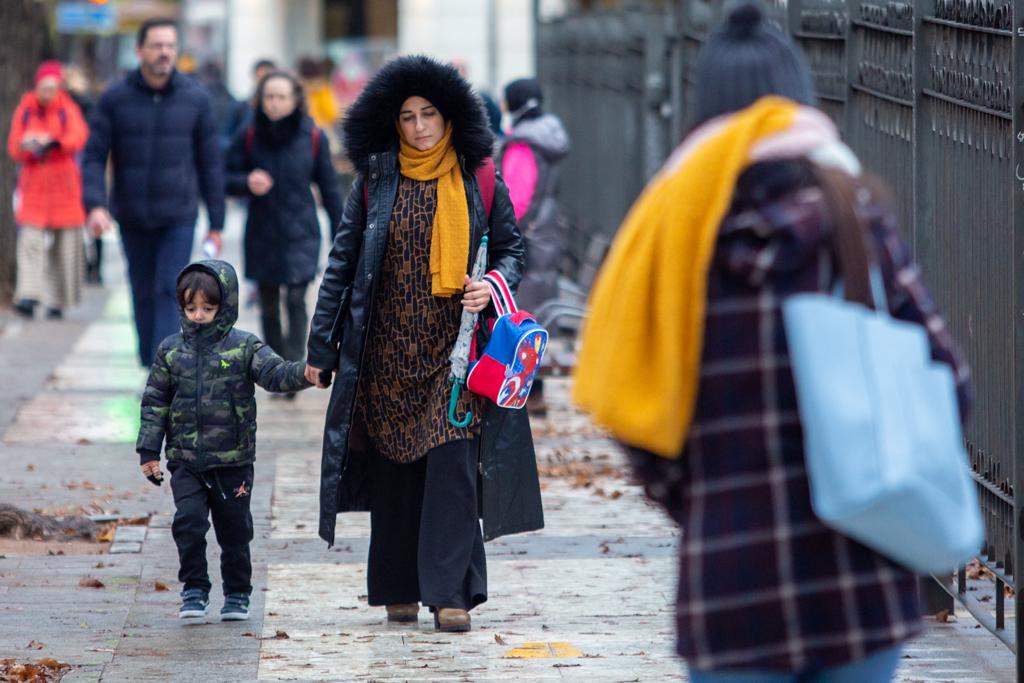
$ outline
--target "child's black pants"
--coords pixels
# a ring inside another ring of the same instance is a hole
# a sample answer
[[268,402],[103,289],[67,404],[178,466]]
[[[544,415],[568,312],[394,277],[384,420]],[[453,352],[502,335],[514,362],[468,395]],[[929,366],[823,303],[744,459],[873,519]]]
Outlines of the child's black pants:
[[250,594],[252,570],[249,544],[253,538],[253,524],[250,507],[254,470],[253,465],[219,468],[201,473],[194,472],[185,465],[171,466],[171,487],[176,509],[171,531],[178,549],[180,565],[179,579],[184,585],[184,589],[199,588],[209,592],[211,585],[207,571],[206,540],[211,518],[221,553],[221,572],[224,594],[235,593]]

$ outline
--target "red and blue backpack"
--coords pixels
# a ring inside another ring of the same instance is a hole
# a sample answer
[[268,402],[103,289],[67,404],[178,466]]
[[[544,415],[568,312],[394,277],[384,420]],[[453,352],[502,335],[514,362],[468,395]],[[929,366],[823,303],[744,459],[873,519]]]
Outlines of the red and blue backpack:
[[471,352],[471,363],[466,385],[470,391],[488,398],[502,408],[520,409],[524,407],[540,366],[548,341],[548,333],[529,312],[518,309],[508,285],[501,273],[497,271],[490,271],[483,277],[490,290],[492,303],[498,314],[498,319],[494,320],[490,338],[479,359],[475,359],[475,345]]

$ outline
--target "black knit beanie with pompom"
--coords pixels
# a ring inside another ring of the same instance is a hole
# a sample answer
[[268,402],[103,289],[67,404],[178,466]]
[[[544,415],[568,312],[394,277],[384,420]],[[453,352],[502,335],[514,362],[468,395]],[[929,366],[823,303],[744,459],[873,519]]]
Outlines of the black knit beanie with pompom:
[[778,95],[806,105],[813,105],[815,100],[813,79],[806,57],[790,38],[766,20],[761,4],[755,0],[743,0],[729,8],[725,21],[712,31],[698,55],[696,67],[695,122],[696,126],[717,116],[746,108],[765,95]]

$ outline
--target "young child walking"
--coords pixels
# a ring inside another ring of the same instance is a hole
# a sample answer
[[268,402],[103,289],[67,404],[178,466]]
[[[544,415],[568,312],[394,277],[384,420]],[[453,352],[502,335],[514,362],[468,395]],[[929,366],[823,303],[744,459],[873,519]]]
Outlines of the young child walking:
[[220,548],[224,601],[221,620],[248,619],[252,569],[249,545],[254,536],[250,505],[254,471],[256,423],[255,383],[271,392],[293,392],[311,386],[304,378],[304,363],[285,361],[253,334],[234,329],[238,314],[238,280],[232,265],[215,259],[189,264],[177,278],[177,299],[182,319],[182,331],[165,339],[158,347],[141,403],[141,425],[136,447],[144,475],[158,486],[162,481],[159,459],[162,446],[165,451],[176,512],[171,526],[180,561],[179,579],[183,584],[180,618],[200,618],[206,616],[211,585],[207,572],[206,539],[211,517]]

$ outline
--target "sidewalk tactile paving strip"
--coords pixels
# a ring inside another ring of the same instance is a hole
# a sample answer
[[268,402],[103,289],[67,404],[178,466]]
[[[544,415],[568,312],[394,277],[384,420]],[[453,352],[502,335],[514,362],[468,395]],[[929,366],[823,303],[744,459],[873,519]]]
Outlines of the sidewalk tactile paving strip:
[[139,399],[133,394],[101,394],[46,392],[38,395],[20,409],[14,422],[3,436],[3,442],[11,444],[52,443],[134,443],[137,439],[140,420],[139,411]]

